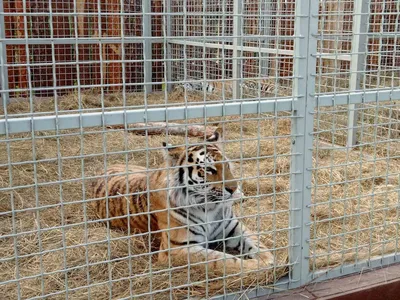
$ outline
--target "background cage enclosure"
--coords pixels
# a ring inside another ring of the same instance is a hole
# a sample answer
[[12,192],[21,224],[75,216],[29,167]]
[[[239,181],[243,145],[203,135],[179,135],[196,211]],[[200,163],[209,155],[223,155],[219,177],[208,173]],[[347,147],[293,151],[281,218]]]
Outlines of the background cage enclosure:
[[[399,0],[77,0],[59,1],[5,0],[0,2],[0,286],[6,299],[59,299],[198,298],[255,296],[298,287],[304,284],[399,262],[400,108],[400,81]],[[236,215],[275,256],[275,265],[254,272],[229,275],[223,270],[212,272],[203,264],[187,263],[180,267],[158,263],[155,233],[117,230],[96,219],[91,204],[97,202],[89,192],[89,183],[113,164],[126,165],[124,176],[128,175],[128,165],[135,164],[155,171],[163,163],[162,142],[188,147],[204,143],[205,137],[219,125],[224,131],[223,151],[235,169],[234,174],[244,195],[232,204]]]

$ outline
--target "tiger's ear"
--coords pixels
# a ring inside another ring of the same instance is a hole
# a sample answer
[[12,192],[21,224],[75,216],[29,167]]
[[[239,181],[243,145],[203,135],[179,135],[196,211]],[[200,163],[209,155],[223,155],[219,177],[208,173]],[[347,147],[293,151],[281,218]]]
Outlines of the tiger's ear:
[[177,163],[179,159],[182,152],[182,147],[175,147],[170,144],[166,144],[164,141],[162,144],[164,148],[163,154],[164,158],[169,164],[171,166],[175,166]]
[[218,126],[216,130],[214,131],[213,135],[208,138],[207,141],[207,142],[211,142],[218,143],[222,142],[224,137],[223,132],[223,130],[221,126]]

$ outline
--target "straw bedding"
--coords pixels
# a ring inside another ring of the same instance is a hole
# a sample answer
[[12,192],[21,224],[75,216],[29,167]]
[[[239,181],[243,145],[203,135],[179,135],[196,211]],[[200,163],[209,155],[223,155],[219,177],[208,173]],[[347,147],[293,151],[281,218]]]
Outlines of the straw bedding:
[[[83,135],[77,130],[62,131],[60,138],[54,137],[54,132],[37,133],[34,145],[29,134],[14,135],[9,138],[27,138],[9,143],[9,150],[4,142],[0,144],[0,187],[28,186],[23,188],[0,192],[0,255],[0,282],[12,281],[1,287],[4,299],[15,299],[17,289],[23,298],[51,294],[50,299],[65,299],[66,293],[73,299],[106,299],[111,294],[114,299],[143,294],[142,298],[147,298],[152,291],[161,290],[153,298],[163,299],[170,296],[174,298],[210,296],[240,290],[249,290],[258,285],[267,286],[288,273],[290,172],[291,150],[291,119],[279,114],[270,116],[246,115],[244,120],[234,117],[224,118],[227,142],[225,148],[228,157],[236,160],[236,175],[241,181],[246,199],[234,205],[236,212],[250,229],[262,231],[261,239],[269,248],[276,249],[277,267],[269,272],[221,279],[222,274],[207,274],[204,267],[181,268],[171,271],[157,263],[157,256],[148,253],[156,250],[157,242],[147,236],[127,236],[126,232],[108,229],[106,225],[95,222],[93,211],[81,200],[90,198],[86,191],[89,181],[81,179],[92,175],[107,164],[128,162],[154,168],[163,162],[159,149],[166,136],[140,136],[127,131],[110,129],[103,135],[100,128],[86,128]],[[314,204],[311,209],[310,269],[315,270],[394,251],[398,237],[398,177],[400,164],[386,152],[382,153],[369,147],[359,148],[350,152],[330,148],[322,149],[323,144],[317,141],[314,155],[313,183],[311,189]],[[58,98],[59,110],[78,109],[77,94]],[[82,97],[82,108],[99,108],[99,97],[87,92]],[[28,112],[31,108],[23,101],[9,105],[8,114]],[[34,111],[54,111],[54,101],[50,99],[36,102]],[[124,100],[119,95],[106,97],[105,105],[111,107],[122,105]],[[134,95],[125,100],[128,106],[143,105],[143,95]],[[164,93],[149,96],[148,103],[163,103]],[[170,94],[170,102],[184,102],[183,93]],[[168,136],[171,144],[184,143],[184,137]],[[203,97],[189,94],[190,101],[203,101]],[[8,152],[13,166],[8,169]],[[143,149],[150,149],[148,159]],[[191,120],[201,124],[205,120]],[[221,119],[208,119],[212,123]],[[400,146],[391,144],[392,149]]]

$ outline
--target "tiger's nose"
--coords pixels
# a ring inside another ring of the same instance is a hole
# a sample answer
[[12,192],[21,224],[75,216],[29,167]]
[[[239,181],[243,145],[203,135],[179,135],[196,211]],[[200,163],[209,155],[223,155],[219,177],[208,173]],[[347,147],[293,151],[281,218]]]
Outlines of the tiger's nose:
[[237,187],[225,187],[225,190],[231,194],[232,194],[236,191]]

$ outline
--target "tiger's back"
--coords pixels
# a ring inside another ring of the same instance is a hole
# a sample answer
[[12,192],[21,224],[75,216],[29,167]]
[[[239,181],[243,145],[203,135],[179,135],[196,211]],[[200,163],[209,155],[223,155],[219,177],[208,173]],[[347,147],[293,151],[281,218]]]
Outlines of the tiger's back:
[[[221,94],[226,93],[231,96],[233,92],[233,87],[237,81],[227,80],[220,80],[209,82],[205,82],[196,80],[198,81],[193,82],[189,81],[175,86],[177,88],[182,88],[189,91],[196,91],[200,92],[204,91],[210,94],[223,95]],[[279,83],[272,78],[261,78],[259,79],[243,79],[240,83],[244,93],[250,95],[257,96],[259,90],[262,96],[269,95],[275,95],[282,96],[279,86]]]
[[[206,263],[211,269],[237,273],[243,270],[257,270],[262,265],[269,268],[274,260],[273,256],[260,241],[258,235],[247,232],[243,224],[239,227],[239,222],[232,209],[232,203],[240,194],[237,181],[233,176],[231,163],[220,148],[221,138],[220,131],[215,131],[212,137],[208,138],[206,145],[176,146],[164,144],[164,165],[156,170],[148,170],[142,167],[136,166],[116,165],[109,168],[105,177],[99,178],[93,185],[92,189],[94,205],[98,215],[103,220],[107,220],[113,228],[137,230],[157,235],[160,239],[158,261],[162,263],[176,263],[181,264],[182,260],[189,259],[188,263]],[[222,253],[216,248],[224,240],[225,248],[242,254],[242,260],[229,253]]]
[[150,198],[148,195],[146,168],[132,165],[127,168],[126,165],[114,165],[108,168],[104,176],[93,182],[92,187],[92,197],[96,199],[92,203],[98,217],[103,220],[108,220],[111,227],[127,230],[130,226],[131,231],[135,229],[143,232],[157,230],[157,222],[155,217],[151,212],[157,203],[148,201]]

